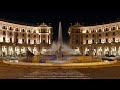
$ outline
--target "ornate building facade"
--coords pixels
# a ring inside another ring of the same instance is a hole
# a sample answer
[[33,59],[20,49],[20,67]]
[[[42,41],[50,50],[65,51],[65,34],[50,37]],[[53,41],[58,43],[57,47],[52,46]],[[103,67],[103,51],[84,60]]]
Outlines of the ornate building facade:
[[40,24],[42,25],[36,26],[29,26],[17,24],[1,21],[0,22],[0,56],[4,57],[5,56],[12,56],[19,55],[21,53],[26,53],[27,48],[28,49],[36,55],[39,54],[42,48],[50,48],[52,40],[52,27],[50,25],[46,25],[45,23]]
[[105,24],[101,25],[89,26],[82,26],[78,23],[75,24],[70,26],[68,31],[69,35],[69,44],[73,49],[78,48],[79,48],[80,51],[82,55],[87,55],[85,54],[94,55],[101,55],[99,56],[107,54],[112,55],[120,55],[120,22],[116,22],[114,23]]

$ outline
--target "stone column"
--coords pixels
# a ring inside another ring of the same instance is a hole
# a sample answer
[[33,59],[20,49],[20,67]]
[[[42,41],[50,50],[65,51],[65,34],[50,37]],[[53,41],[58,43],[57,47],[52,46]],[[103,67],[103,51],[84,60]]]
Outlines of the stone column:
[[102,47],[102,57],[104,54],[104,44]]
[[9,54],[9,46],[6,46],[7,50],[7,57]]
[[11,56],[15,56],[15,46],[13,46],[13,55]]
[[116,55],[118,55],[119,46],[117,44],[116,49]]
[[109,55],[113,54],[111,52],[111,47],[113,46],[109,46]]

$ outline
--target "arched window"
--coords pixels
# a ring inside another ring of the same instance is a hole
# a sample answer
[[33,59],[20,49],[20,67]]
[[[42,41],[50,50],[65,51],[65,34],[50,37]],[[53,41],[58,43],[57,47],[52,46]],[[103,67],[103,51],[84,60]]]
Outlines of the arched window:
[[116,30],[116,28],[114,27],[112,27],[112,30]]
[[9,29],[9,30],[13,30],[11,26]]
[[3,26],[2,29],[7,29],[6,26]]
[[86,33],[89,33],[88,29],[87,31],[86,29]]
[[105,28],[105,31],[109,31],[109,29],[107,28]]
[[19,31],[18,27],[17,29],[16,27],[15,31]]

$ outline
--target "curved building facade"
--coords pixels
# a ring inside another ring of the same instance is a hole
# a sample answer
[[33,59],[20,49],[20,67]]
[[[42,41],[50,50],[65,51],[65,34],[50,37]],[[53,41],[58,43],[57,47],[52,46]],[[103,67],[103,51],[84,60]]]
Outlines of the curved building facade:
[[80,51],[82,55],[87,55],[85,54],[94,55],[103,55],[107,54],[112,55],[120,55],[120,22],[117,22],[113,23],[105,24],[101,25],[89,26],[82,26],[78,23],[75,24],[70,26],[68,31],[69,35],[69,44],[73,49],[78,48],[79,48]]
[[29,26],[16,24],[2,21],[0,21],[0,56],[4,57],[5,56],[12,56],[19,55],[21,53],[26,53],[27,48],[28,49],[36,55],[39,54],[42,48],[49,48],[51,45],[52,39],[51,41],[52,37],[52,27],[43,23],[38,26]]

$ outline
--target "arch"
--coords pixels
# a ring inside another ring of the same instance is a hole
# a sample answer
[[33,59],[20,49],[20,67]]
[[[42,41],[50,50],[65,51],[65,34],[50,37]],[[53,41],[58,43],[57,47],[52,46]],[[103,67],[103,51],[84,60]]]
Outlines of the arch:
[[85,56],[87,54],[89,54],[89,49],[90,48],[86,47],[84,52]]
[[13,48],[14,47],[10,46],[8,48],[8,55],[11,56],[13,55]]
[[102,55],[102,47],[98,47],[97,50],[97,55]]
[[20,49],[17,45],[15,48],[15,54],[18,55],[20,54]]
[[120,45],[118,48],[118,55],[120,55]]
[[2,46],[2,55],[3,57],[7,56],[7,47],[6,46]]
[[104,49],[104,55],[109,54],[109,47],[105,46]]
[[116,47],[117,46],[112,46],[111,49],[111,55],[116,55],[117,54]]
[[22,47],[21,48],[21,53],[26,53],[26,50],[24,46]]
[[37,55],[37,47],[34,47],[33,50],[33,54],[36,55]]

